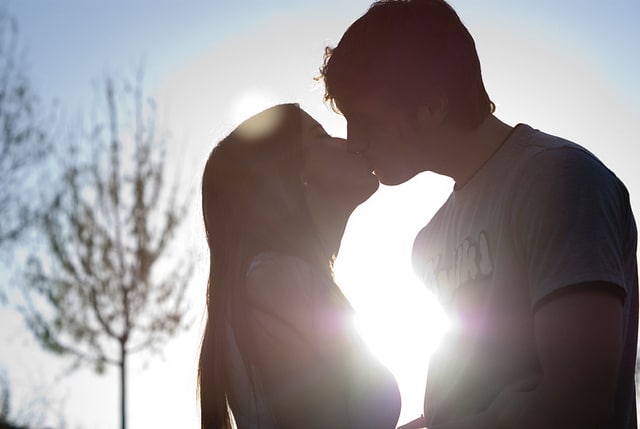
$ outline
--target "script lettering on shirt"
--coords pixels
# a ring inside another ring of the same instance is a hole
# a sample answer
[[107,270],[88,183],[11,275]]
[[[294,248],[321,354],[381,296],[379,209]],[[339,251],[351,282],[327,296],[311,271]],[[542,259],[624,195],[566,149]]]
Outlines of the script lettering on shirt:
[[458,288],[478,281],[491,275],[493,271],[493,261],[486,232],[481,231],[476,238],[468,237],[454,250],[452,255],[446,255],[440,254],[427,261],[422,272],[425,284],[429,285],[438,296],[442,303],[447,304],[451,302]]

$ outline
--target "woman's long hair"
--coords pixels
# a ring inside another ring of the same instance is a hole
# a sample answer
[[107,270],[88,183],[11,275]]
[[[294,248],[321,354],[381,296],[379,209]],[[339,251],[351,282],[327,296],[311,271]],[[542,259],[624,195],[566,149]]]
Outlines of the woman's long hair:
[[[242,321],[232,309],[243,299],[245,274],[252,260],[259,252],[272,251],[299,256],[318,269],[330,273],[331,256],[322,251],[314,225],[305,201],[301,175],[304,162],[300,107],[295,104],[282,104],[268,109],[245,121],[213,149],[205,166],[202,182],[202,202],[204,222],[210,253],[210,268],[207,292],[207,320],[201,347],[198,375],[201,415],[201,428],[206,429],[231,429],[227,400],[228,386],[225,373],[226,351],[226,321],[231,319],[241,349],[246,350],[248,341],[242,331]],[[246,366],[251,358],[252,353],[242,353]]]

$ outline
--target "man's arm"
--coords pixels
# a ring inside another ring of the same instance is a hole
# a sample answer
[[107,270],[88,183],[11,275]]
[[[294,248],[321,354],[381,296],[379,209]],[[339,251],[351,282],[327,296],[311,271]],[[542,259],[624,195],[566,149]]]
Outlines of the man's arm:
[[543,428],[548,429],[599,428],[608,420],[613,409],[616,383],[622,351],[623,311],[621,297],[611,292],[618,290],[616,285],[595,282],[576,286],[570,293],[560,293],[546,301],[535,311],[534,322],[537,352],[542,371],[540,378],[521,381],[505,389],[484,413],[458,421],[430,427],[430,429],[509,429]]

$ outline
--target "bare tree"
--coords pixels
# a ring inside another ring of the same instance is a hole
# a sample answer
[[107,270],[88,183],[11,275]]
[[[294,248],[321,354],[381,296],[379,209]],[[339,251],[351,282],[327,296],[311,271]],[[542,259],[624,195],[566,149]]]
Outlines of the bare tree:
[[5,373],[0,370],[0,424],[9,424],[5,422],[7,422],[9,418],[10,408],[10,391],[9,382]]
[[49,394],[41,389],[36,389],[31,393],[32,397],[27,402],[23,402],[16,407],[12,401],[11,388],[11,383],[5,370],[0,369],[0,429],[32,429],[45,428],[52,429],[54,428],[63,429],[67,427],[65,419],[60,415],[58,415],[58,423],[53,426],[50,423],[45,425],[45,420],[50,420],[55,417],[57,405],[52,400],[48,399]]
[[169,252],[179,248],[179,227],[185,218],[188,196],[178,194],[177,178],[169,189],[165,184],[165,138],[158,134],[154,103],[144,97],[142,75],[138,74],[132,85],[106,77],[98,92],[104,97],[102,107],[82,143],[67,155],[64,168],[63,182],[42,220],[43,231],[48,243],[47,251],[29,259],[27,271],[28,304],[23,310],[29,327],[43,346],[53,352],[74,356],[75,365],[90,364],[100,374],[108,363],[119,367],[121,398],[121,428],[126,428],[126,400],[127,360],[131,354],[141,351],[159,351],[162,344],[187,327],[185,291],[194,266],[188,252],[182,252],[182,257],[172,260]]
[[38,98],[34,92],[27,75],[22,52],[19,44],[18,29],[15,19],[0,5],[0,220],[0,246],[15,242],[28,225],[35,217],[32,193],[26,191],[34,180],[33,173],[41,164],[50,148],[46,141],[44,129],[41,123],[41,112]]

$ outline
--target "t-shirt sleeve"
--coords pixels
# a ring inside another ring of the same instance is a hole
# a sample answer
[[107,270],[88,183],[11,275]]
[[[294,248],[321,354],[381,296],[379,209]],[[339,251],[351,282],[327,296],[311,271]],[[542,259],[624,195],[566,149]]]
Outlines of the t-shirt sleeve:
[[629,232],[628,204],[628,193],[617,177],[592,155],[582,149],[565,148],[542,151],[523,170],[512,217],[516,249],[526,269],[533,305],[554,292],[566,287],[591,282],[604,282],[612,285],[612,292],[625,296],[627,286],[624,279],[625,234]]

